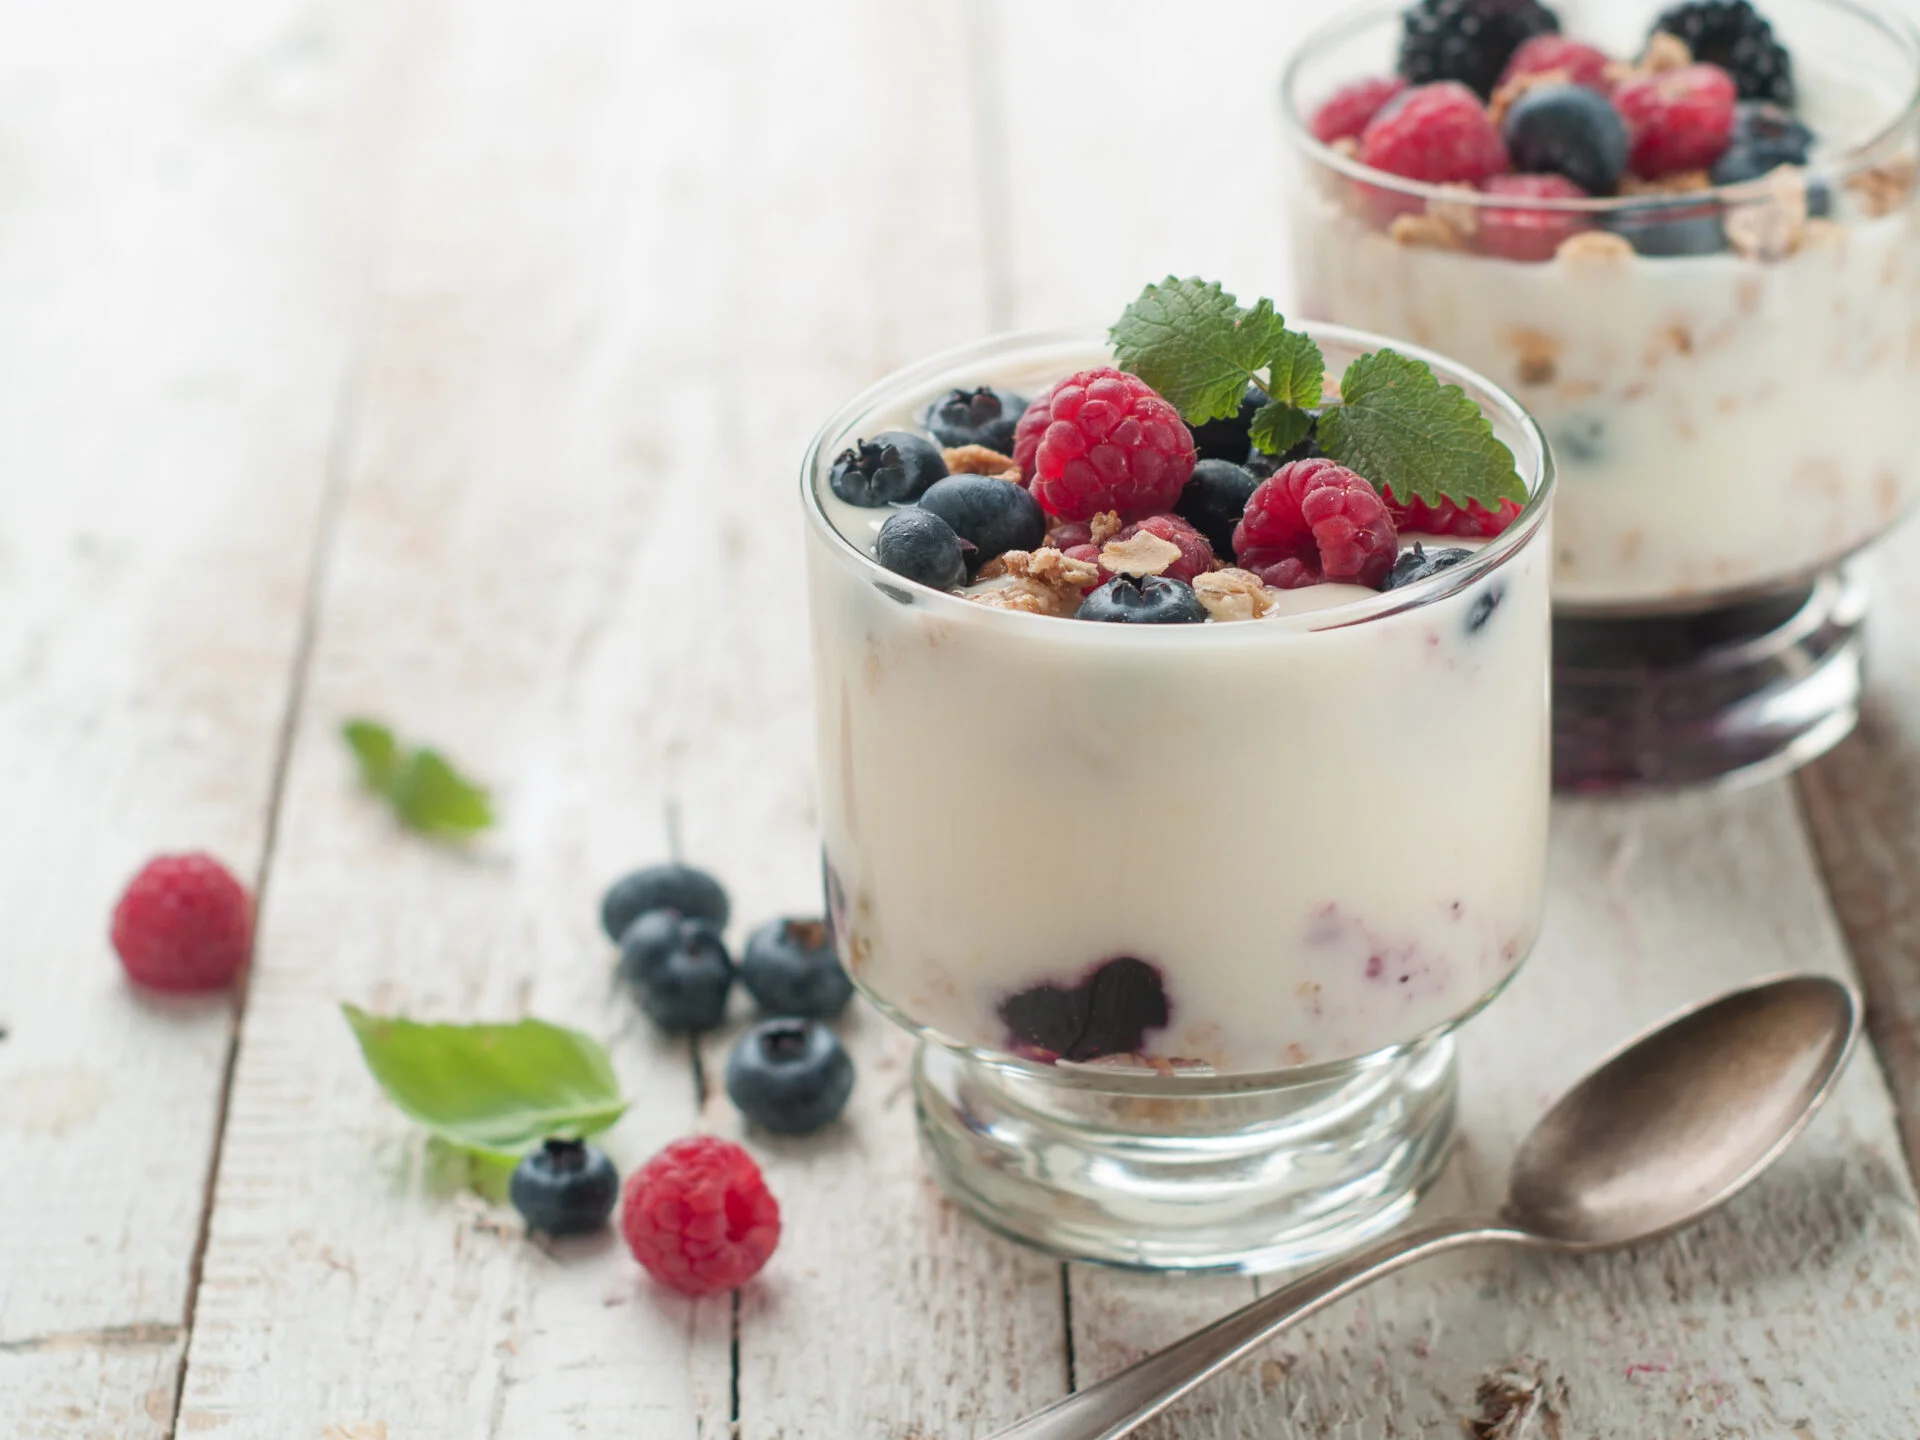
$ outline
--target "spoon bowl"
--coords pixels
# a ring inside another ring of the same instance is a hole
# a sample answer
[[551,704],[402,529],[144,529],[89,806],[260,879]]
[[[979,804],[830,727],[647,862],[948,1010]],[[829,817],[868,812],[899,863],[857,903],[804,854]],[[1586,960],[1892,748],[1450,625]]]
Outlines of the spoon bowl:
[[1861,1028],[1861,1008],[1851,988],[1825,976],[1796,976],[1738,991],[1684,1012],[1622,1047],[1554,1105],[1525,1139],[1513,1162],[1503,1220],[1555,1248],[1577,1250],[1609,1248],[1649,1239],[1690,1223],[1726,1201],[1760,1174],[1799,1134],[1840,1073]]
[[1394,1237],[1288,1284],[1127,1369],[995,1434],[990,1440],[1116,1440],[1284,1328],[1372,1281],[1426,1257],[1469,1246],[1501,1243],[1577,1253],[1615,1248],[1657,1237],[1703,1216],[1743,1189],[1788,1147],[1830,1092],[1859,1038],[1862,1004],[1851,986],[1824,976],[1790,976],[1759,983],[1682,1012],[1624,1046],[1576,1085],[1539,1120],[1515,1154],[1505,1204],[1497,1217],[1453,1219]]

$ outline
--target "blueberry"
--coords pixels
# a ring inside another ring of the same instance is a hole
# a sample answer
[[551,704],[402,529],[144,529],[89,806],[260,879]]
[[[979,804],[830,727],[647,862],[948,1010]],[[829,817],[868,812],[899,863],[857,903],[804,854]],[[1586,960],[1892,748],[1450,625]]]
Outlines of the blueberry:
[[557,1237],[595,1231],[607,1223],[620,1189],[617,1170],[604,1152],[579,1140],[555,1137],[521,1157],[508,1182],[511,1201],[531,1229]]
[[1166,1027],[1171,1011],[1159,970],[1146,962],[1132,957],[1119,957],[1099,965],[1076,986],[1040,985],[1010,996],[1000,1004],[998,1015],[1007,1029],[1014,1048],[1064,1060],[1083,1062],[1111,1055],[1138,1053],[1148,1031]]
[[1473,551],[1463,548],[1450,548],[1428,551],[1417,541],[1412,549],[1401,554],[1383,585],[1383,590],[1392,590],[1424,580],[1461,564],[1471,559]]
[[843,1011],[854,990],[851,982],[837,959],[828,926],[821,920],[775,919],[757,929],[747,941],[740,960],[741,980],[764,1012],[778,1016],[835,1016]]
[[637,922],[623,948],[619,972],[623,980],[639,988],[642,1008],[661,1029],[676,1034],[712,1029],[723,1018],[735,970],[718,929],[708,921],[684,919],[670,912],[655,912],[669,917],[669,921],[658,921],[651,915]]
[[968,574],[966,546],[948,523],[932,512],[917,508],[902,510],[885,520],[876,539],[875,558],[888,570],[940,590],[952,590],[964,583]]
[[1242,517],[1248,500],[1260,482],[1246,467],[1220,459],[1204,459],[1195,465],[1192,476],[1176,502],[1175,512],[1190,522],[1208,538],[1216,554],[1232,554],[1231,538],[1234,529]]
[[1717,206],[1697,204],[1635,206],[1609,215],[1606,222],[1609,229],[1627,239],[1641,255],[1652,258],[1664,258],[1713,254],[1726,248],[1725,234]]
[[837,457],[828,476],[834,494],[850,504],[871,508],[912,502],[948,472],[939,448],[922,436],[898,430],[883,432],[868,440],[860,440]]
[[[1815,139],[1813,131],[1789,112],[1767,101],[1743,102],[1737,107],[1731,142],[1710,171],[1714,185],[1740,184],[1758,180],[1783,165],[1805,166]],[[1830,188],[1818,182],[1808,183],[1808,214],[1821,217],[1830,213],[1833,204]]]
[[983,564],[1009,550],[1035,550],[1045,543],[1047,519],[1037,500],[1023,487],[990,475],[962,474],[944,478],[929,488],[919,501],[920,508],[940,517],[970,550],[963,555],[969,576]]
[[1467,615],[1466,630],[1469,635],[1477,634],[1485,628],[1504,598],[1504,588],[1496,584],[1475,600]]
[[1264,393],[1252,385],[1247,388],[1236,414],[1190,427],[1197,455],[1200,460],[1225,460],[1237,462],[1248,454],[1251,447],[1250,430],[1253,417],[1266,401]]
[[1515,170],[1525,173],[1558,173],[1592,195],[1612,194],[1626,168],[1630,147],[1628,128],[1608,98],[1577,84],[1554,84],[1527,90],[1510,108],[1501,129]]
[[616,881],[604,894],[601,910],[603,928],[614,943],[620,943],[629,927],[644,912],[659,909],[674,909],[689,917],[708,920],[718,927],[725,927],[730,913],[728,897],[721,885],[709,873],[675,861],[643,868]]
[[1160,624],[1183,624],[1204,623],[1208,618],[1208,612],[1191,587],[1184,582],[1161,576],[1150,576],[1137,579],[1126,576],[1118,576],[1087,596],[1078,613],[1078,618],[1107,623]]
[[744,1033],[733,1048],[726,1065],[726,1093],[747,1118],[773,1133],[795,1135],[812,1133],[834,1120],[843,1111],[854,1082],[853,1062],[832,1032],[813,1019],[783,1018],[763,1022]]
[[943,445],[955,447],[978,445],[1005,455],[1012,454],[1017,423],[1029,405],[1028,400],[1010,392],[990,387],[978,387],[973,389],[957,388],[928,406],[921,416],[922,422]]

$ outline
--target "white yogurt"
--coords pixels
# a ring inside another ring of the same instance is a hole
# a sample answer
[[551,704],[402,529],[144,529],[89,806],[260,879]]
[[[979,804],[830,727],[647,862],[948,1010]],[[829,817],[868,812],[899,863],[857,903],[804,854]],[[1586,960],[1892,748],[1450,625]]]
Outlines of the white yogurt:
[[[1125,1059],[1201,1064],[1222,1072],[1266,1072],[1357,1057],[1410,1041],[1475,1009],[1532,948],[1541,910],[1548,785],[1548,530],[1531,512],[1477,561],[1405,592],[1296,593],[1332,607],[1209,626],[1119,626],[996,611],[890,577],[865,558],[879,514],[838,504],[823,483],[833,453],[956,382],[1036,385],[1107,357],[1085,350],[1054,360],[1045,376],[985,357],[875,407],[822,442],[814,492],[839,526],[812,525],[809,561],[820,745],[822,831],[842,955],[863,986],[912,1024],[976,1049],[1033,1053],[1009,1025],[1007,1000],[1042,986],[1073,987],[1108,960],[1133,956],[1158,970],[1170,1013]],[[1335,370],[1352,354],[1327,346]]]
[[[1813,571],[1871,541],[1908,507],[1918,482],[1914,449],[1920,426],[1920,208],[1910,199],[1894,213],[1872,216],[1842,187],[1832,225],[1815,224],[1800,251],[1772,262],[1728,252],[1698,257],[1559,258],[1534,264],[1396,243],[1340,203],[1347,182],[1327,173],[1328,184],[1301,187],[1290,210],[1302,313],[1428,344],[1508,386],[1538,419],[1553,445],[1562,485],[1556,508],[1555,602],[1570,609],[1669,608],[1768,587]],[[1812,84],[1805,109],[1821,134],[1854,136],[1863,126],[1861,95]]]

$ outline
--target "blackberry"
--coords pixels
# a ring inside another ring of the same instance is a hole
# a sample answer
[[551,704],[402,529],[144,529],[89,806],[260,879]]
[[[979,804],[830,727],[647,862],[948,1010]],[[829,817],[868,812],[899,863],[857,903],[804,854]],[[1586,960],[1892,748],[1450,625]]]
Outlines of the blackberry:
[[1690,0],[1662,12],[1653,29],[1672,34],[1687,44],[1696,62],[1713,64],[1729,72],[1734,78],[1740,99],[1769,101],[1790,109],[1795,103],[1796,93],[1790,55],[1775,37],[1771,26],[1747,0]]
[[1483,99],[1490,97],[1515,50],[1525,41],[1539,34],[1560,32],[1559,18],[1536,0],[1419,0],[1406,11],[1398,72],[1411,86],[1451,80],[1465,84]]

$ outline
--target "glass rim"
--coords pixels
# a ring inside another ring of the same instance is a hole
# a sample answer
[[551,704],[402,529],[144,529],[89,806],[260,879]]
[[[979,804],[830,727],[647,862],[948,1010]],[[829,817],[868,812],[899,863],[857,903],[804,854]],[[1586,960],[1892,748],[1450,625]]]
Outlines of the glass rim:
[[[1300,88],[1307,68],[1333,46],[1385,21],[1398,19],[1405,9],[1403,0],[1386,0],[1312,30],[1296,47],[1281,76],[1279,95],[1283,123],[1294,146],[1311,160],[1384,191],[1464,207],[1581,214],[1614,214],[1752,204],[1772,198],[1768,176],[1686,192],[1556,199],[1489,194],[1461,187],[1411,180],[1366,165],[1314,137],[1300,108]],[[1903,103],[1889,121],[1867,138],[1838,154],[1796,169],[1809,181],[1845,177],[1873,167],[1880,155],[1920,122],[1920,27],[1903,12],[1871,0],[1808,0],[1814,4],[1853,15],[1899,43],[1914,72]]]
[[[865,575],[876,586],[910,591],[912,600],[934,614],[983,625],[1074,624],[1085,632],[1088,643],[1124,645],[1246,643],[1252,635],[1334,633],[1416,611],[1461,593],[1508,562],[1534,541],[1546,524],[1558,481],[1552,450],[1534,417],[1507,389],[1466,366],[1418,346],[1339,325],[1302,321],[1299,327],[1318,341],[1351,346],[1359,354],[1386,348],[1432,366],[1443,384],[1476,386],[1498,406],[1502,418],[1519,432],[1533,453],[1536,480],[1518,517],[1467,560],[1425,579],[1345,605],[1239,623],[1192,626],[1086,625],[1070,617],[1034,615],[983,605],[890,572],[840,531],[821,502],[822,463],[830,447],[851,436],[859,420],[892,400],[900,399],[962,365],[1014,359],[1024,352],[1084,345],[1110,351],[1107,328],[1083,325],[1002,332],[930,355],[875,382],[838,409],[809,441],[801,466],[802,499],[811,531],[825,543],[838,562]],[[1516,454],[1516,467],[1526,477],[1525,457]]]

